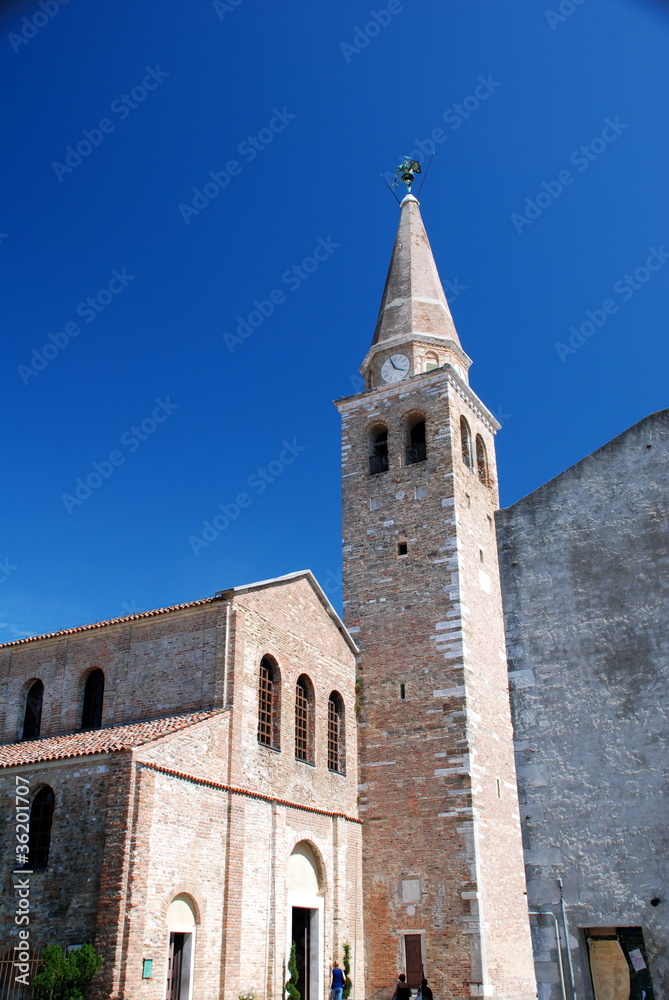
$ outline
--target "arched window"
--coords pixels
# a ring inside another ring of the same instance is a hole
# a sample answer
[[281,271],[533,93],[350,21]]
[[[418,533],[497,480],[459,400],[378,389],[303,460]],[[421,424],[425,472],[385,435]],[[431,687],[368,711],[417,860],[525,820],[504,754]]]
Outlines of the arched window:
[[428,352],[425,356],[425,371],[430,371],[440,367],[438,357],[436,353],[432,352]]
[[27,694],[22,736],[23,740],[37,739],[40,735],[44,688],[42,680],[37,680],[32,685]]
[[491,486],[491,481],[489,473],[485,446],[481,435],[476,434],[476,458],[477,472],[479,480],[486,485]]
[[259,675],[259,690],[258,723],[257,737],[260,744],[278,750],[280,749],[280,676],[277,664],[270,656],[264,656],[261,661]]
[[344,705],[342,697],[338,692],[334,691],[330,695],[328,702],[328,770],[345,775],[345,740],[344,717]]
[[46,868],[48,862],[51,834],[51,830],[55,801],[53,789],[48,786],[43,786],[35,796],[31,805],[29,824],[29,840],[28,863],[29,867],[34,870],[42,870]]
[[406,465],[416,464],[426,460],[426,427],[425,420],[421,418],[417,418],[407,426]]
[[101,728],[105,680],[103,670],[95,669],[89,675],[86,681],[84,691],[82,718],[81,729],[86,730]]
[[474,468],[473,467],[472,441],[470,428],[466,419],[463,415],[460,419],[461,448],[463,463],[470,469]]
[[388,470],[388,430],[383,426],[378,426],[372,429],[369,439],[369,472],[371,476]]
[[314,736],[314,702],[313,687],[307,675],[301,675],[298,679],[296,685],[295,708],[295,759],[314,764],[313,750]]

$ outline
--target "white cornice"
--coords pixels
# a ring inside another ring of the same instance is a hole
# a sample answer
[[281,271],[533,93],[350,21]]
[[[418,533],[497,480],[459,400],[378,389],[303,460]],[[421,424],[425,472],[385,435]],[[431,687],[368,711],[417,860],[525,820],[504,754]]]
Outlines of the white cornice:
[[450,338],[419,331],[413,331],[410,335],[400,334],[371,346],[362,363],[359,370],[363,372],[367,369],[376,355],[390,348],[410,343],[426,344],[451,349],[461,360],[467,369],[473,362],[456,341]]
[[493,434],[501,429],[501,425],[470,387],[457,374],[453,366],[447,364],[430,372],[420,373],[400,382],[381,386],[336,400],[334,404],[342,415],[356,410],[361,403],[373,403],[375,399],[383,400],[400,396],[416,385],[416,380],[420,380],[421,385],[436,385],[445,381],[462,397]]

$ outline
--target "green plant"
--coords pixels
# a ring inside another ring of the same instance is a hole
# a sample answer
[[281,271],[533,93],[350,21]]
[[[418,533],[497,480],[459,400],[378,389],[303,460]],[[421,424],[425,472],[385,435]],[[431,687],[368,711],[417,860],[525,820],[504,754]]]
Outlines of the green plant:
[[298,981],[299,975],[296,957],[296,943],[294,940],[291,945],[290,957],[288,965],[288,970],[290,973],[290,977],[285,985],[286,991],[291,1000],[301,1000],[301,994],[296,985]]
[[343,946],[343,967],[344,975],[343,1000],[348,1000],[352,989],[352,981],[350,977],[350,943],[346,942]]
[[33,1000],[83,1000],[82,988],[94,977],[102,964],[102,958],[89,943],[66,955],[59,946],[53,945],[45,947],[42,953],[42,965],[40,970],[35,976],[32,983]]
[[363,681],[362,677],[358,676],[355,682],[355,704],[354,708],[356,716],[360,715],[362,710],[363,688]]

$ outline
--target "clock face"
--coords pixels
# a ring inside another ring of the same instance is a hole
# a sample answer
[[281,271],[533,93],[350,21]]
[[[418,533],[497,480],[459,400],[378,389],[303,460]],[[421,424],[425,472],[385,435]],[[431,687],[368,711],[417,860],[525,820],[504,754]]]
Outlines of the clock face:
[[409,374],[410,368],[410,361],[404,354],[394,354],[385,360],[381,368],[381,375],[385,382],[390,383],[396,382],[402,380]]

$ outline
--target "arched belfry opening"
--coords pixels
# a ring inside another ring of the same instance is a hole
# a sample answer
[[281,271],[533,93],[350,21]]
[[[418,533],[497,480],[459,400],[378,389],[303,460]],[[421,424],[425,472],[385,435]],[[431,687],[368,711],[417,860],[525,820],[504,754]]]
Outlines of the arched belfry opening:
[[389,466],[388,449],[388,431],[386,425],[378,424],[372,427],[369,433],[369,475],[375,475],[387,471]]
[[321,873],[322,865],[314,847],[307,841],[300,841],[293,849],[288,861],[287,871],[288,925],[287,941],[288,945],[288,960],[291,944],[295,943],[298,974],[297,988],[303,1000],[318,1000],[323,994],[324,985],[322,979],[324,928],[324,887]]
[[426,432],[426,421],[422,414],[416,414],[408,419],[406,425],[406,440],[405,463],[407,466],[419,463],[425,461],[427,457]]

